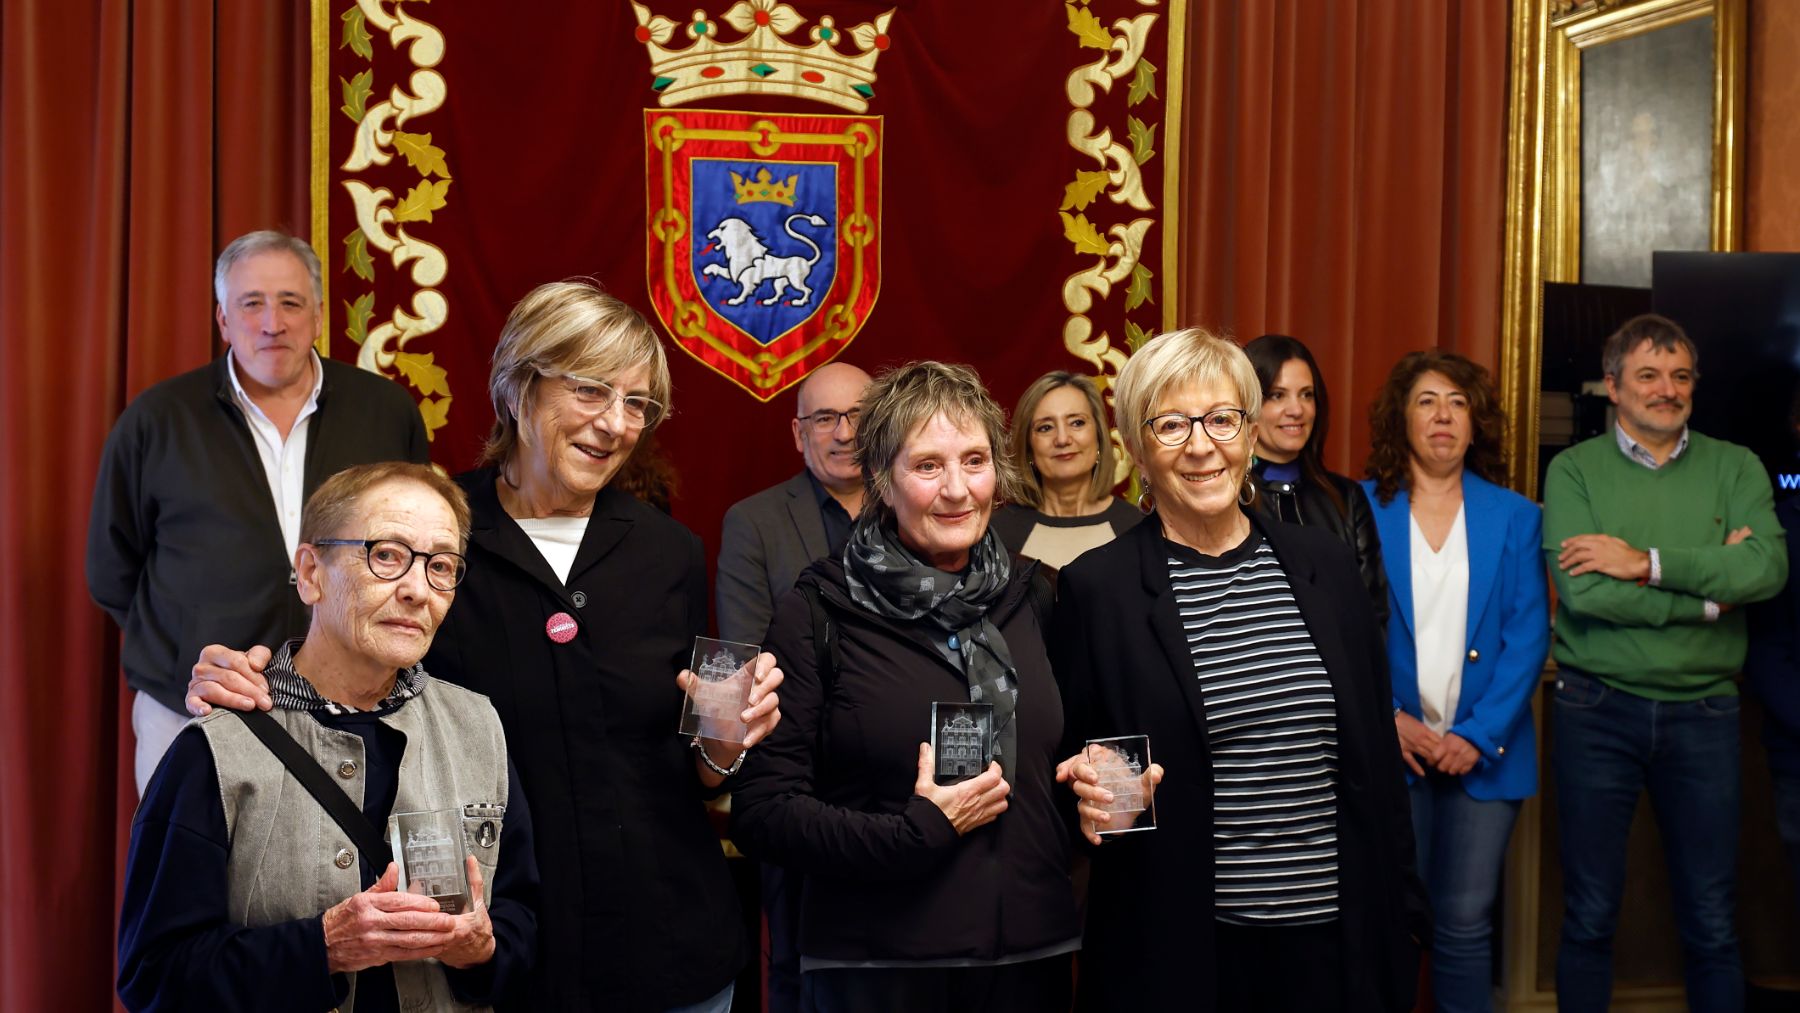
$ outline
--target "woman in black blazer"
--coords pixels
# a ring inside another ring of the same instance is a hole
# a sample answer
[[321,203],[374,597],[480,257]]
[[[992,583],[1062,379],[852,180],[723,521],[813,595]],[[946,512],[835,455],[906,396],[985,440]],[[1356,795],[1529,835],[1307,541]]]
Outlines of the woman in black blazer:
[[[1197,329],[1161,335],[1140,349],[1121,372],[1116,388],[1119,427],[1156,509],[1147,522],[1073,562],[1062,574],[1049,646],[1067,710],[1066,756],[1093,738],[1145,734],[1165,777],[1154,789],[1156,830],[1122,835],[1094,850],[1080,981],[1082,1009],[1404,1010],[1411,1006],[1424,908],[1413,868],[1409,814],[1391,718],[1384,643],[1352,556],[1341,540],[1313,529],[1268,522],[1246,510],[1245,481],[1261,398],[1256,376],[1240,348]],[[1108,821],[1093,767],[1072,755],[1060,773],[1075,784],[1081,832],[1096,845]]]
[[[621,489],[616,479],[633,451],[666,415],[671,381],[657,334],[636,310],[585,282],[539,285],[513,308],[494,351],[489,387],[497,418],[480,467],[459,477],[473,512],[466,576],[423,664],[433,676],[484,693],[494,703],[534,819],[541,898],[538,964],[512,991],[518,1010],[725,1013],[732,1004],[734,979],[750,954],[733,883],[701,799],[728,788],[746,753],[777,724],[780,673],[767,653],[759,658],[745,745],[676,735],[693,638],[707,631],[705,560],[700,540],[680,524]],[[238,707],[254,665],[246,655],[208,648],[189,689],[215,704]]]

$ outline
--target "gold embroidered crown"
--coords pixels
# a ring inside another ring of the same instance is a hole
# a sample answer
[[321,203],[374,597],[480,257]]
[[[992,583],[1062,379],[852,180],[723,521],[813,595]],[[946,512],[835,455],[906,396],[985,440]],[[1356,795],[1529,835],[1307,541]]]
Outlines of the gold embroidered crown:
[[[891,10],[846,32],[837,28],[831,16],[821,16],[808,33],[812,45],[801,46],[783,39],[806,23],[793,7],[775,0],[738,0],[721,18],[742,36],[729,44],[719,40],[717,23],[697,9],[684,25],[662,15],[652,15],[644,4],[632,2],[638,24],[634,36],[647,47],[660,106],[668,107],[707,98],[738,94],[776,94],[807,98],[863,113],[874,95],[875,63],[890,41],[886,31],[893,14]],[[679,28],[693,43],[677,51],[664,48]],[[836,45],[847,35],[861,52],[853,57],[839,52]]]
[[786,180],[774,179],[769,169],[764,167],[748,179],[734,171],[729,173],[733,181],[736,203],[740,205],[757,202],[772,202],[792,207],[794,203],[799,176],[791,174]]

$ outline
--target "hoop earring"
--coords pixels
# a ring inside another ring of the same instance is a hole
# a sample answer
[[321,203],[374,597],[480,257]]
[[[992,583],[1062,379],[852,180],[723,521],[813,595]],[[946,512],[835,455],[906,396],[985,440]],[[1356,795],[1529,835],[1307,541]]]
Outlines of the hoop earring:
[[1246,474],[1240,485],[1240,489],[1237,499],[1241,507],[1249,507],[1255,500],[1257,491],[1248,474]]
[[1136,505],[1140,512],[1147,516],[1155,510],[1155,505],[1153,496],[1150,490],[1146,488],[1139,496]]

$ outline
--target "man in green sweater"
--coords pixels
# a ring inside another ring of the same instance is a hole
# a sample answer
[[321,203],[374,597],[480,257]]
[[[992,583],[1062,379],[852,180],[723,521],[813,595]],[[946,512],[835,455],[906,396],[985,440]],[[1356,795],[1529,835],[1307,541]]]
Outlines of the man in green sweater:
[[1775,596],[1787,581],[1787,557],[1765,468],[1750,450],[1688,430],[1698,353],[1678,324],[1649,314],[1630,320],[1606,341],[1603,364],[1608,392],[1618,411],[1615,430],[1571,447],[1552,461],[1544,489],[1544,545],[1558,594],[1553,653],[1559,669],[1554,707],[1554,748],[1565,908],[1557,967],[1557,1000],[1562,1011],[1606,1010],[1610,1001],[1612,944],[1623,890],[1627,836],[1639,795],[1648,788],[1668,858],[1673,904],[1684,953],[1687,999],[1693,1010],[1742,1010],[1745,996],[1734,921],[1739,809],[1739,721],[1736,677],[1748,646],[1741,606]]

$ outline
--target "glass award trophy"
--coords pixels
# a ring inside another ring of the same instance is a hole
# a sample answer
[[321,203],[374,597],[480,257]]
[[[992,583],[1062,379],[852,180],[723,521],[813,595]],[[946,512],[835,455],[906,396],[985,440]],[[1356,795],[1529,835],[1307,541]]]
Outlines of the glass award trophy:
[[1104,836],[1154,829],[1156,825],[1152,788],[1146,774],[1151,762],[1148,736],[1137,735],[1088,740],[1085,747],[1086,760],[1099,772],[1099,786],[1113,794],[1113,802],[1097,806],[1109,814],[1111,823],[1095,826],[1095,833]]
[[690,670],[696,677],[690,692],[684,697],[679,728],[679,734],[741,745],[747,737],[748,727],[739,717],[748,707],[754,675],[754,661],[761,652],[761,646],[697,637],[694,645]]
[[930,740],[934,761],[934,783],[941,785],[955,784],[983,773],[994,759],[993,706],[988,703],[956,702],[934,702],[932,706]]
[[465,850],[462,844],[462,809],[445,809],[392,814],[387,826],[387,836],[398,870],[397,890],[434,898],[444,913],[456,915],[468,910],[472,904],[465,866]]

